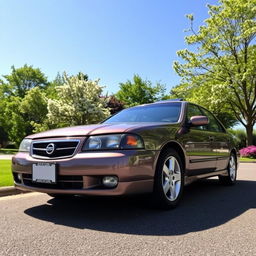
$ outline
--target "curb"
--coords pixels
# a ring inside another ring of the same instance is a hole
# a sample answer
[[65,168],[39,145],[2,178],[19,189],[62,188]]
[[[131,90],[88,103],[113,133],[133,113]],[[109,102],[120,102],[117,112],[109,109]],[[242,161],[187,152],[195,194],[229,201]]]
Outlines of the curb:
[[241,161],[240,160],[240,164],[243,163],[256,163],[256,161],[243,161],[245,162]]
[[5,196],[15,195],[17,194],[26,193],[28,192],[21,191],[17,189],[13,186],[8,186],[6,187],[0,187],[0,197]]

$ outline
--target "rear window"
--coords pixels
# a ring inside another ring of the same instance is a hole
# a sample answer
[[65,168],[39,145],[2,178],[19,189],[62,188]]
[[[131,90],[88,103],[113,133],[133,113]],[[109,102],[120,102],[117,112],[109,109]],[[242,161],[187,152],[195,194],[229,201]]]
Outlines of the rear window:
[[144,106],[135,107],[127,109],[124,110],[111,117],[104,122],[105,123],[127,122],[160,122],[173,123],[178,122],[180,116],[181,108],[181,103],[177,102],[169,104],[155,104]]

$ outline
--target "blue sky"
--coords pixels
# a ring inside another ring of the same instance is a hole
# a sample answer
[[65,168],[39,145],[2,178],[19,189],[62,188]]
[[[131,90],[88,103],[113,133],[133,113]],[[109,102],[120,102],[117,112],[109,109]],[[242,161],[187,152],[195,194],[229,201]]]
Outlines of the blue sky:
[[208,16],[206,3],[217,4],[215,0],[103,0],[45,0],[41,1],[27,0],[0,0],[0,75],[9,74],[11,66],[20,67],[26,63],[38,67],[46,74],[49,79],[53,79],[57,73],[65,71],[70,74],[75,74],[80,71],[88,74],[91,79],[101,78],[101,84],[106,86],[105,92],[114,93],[118,90],[119,83],[131,79],[134,73],[141,75],[144,79],[148,79],[155,83],[159,81],[166,85],[168,91],[175,85],[179,84],[179,78],[172,69],[173,60],[177,60],[176,51],[185,48],[184,37],[187,34],[183,31],[190,25],[184,15],[192,13],[195,15],[195,26],[201,25]]

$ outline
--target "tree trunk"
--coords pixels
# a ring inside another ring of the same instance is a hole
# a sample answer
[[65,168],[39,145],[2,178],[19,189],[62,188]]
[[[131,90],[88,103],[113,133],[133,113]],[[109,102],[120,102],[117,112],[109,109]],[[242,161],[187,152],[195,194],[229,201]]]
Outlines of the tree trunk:
[[253,125],[251,124],[247,124],[246,127],[247,141],[247,146],[253,145]]

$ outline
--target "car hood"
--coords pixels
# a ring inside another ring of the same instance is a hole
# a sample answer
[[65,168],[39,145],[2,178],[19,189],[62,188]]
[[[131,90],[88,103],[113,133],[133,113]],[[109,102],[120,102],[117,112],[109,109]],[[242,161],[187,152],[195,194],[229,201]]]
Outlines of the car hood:
[[116,133],[131,132],[145,128],[146,129],[157,126],[161,125],[165,125],[167,124],[159,123],[155,123],[151,124],[147,123],[115,123],[110,124],[102,124],[90,125],[78,126],[56,129],[27,136],[26,138],[33,139],[47,138],[58,137],[62,137],[85,136],[90,135],[105,134]]

